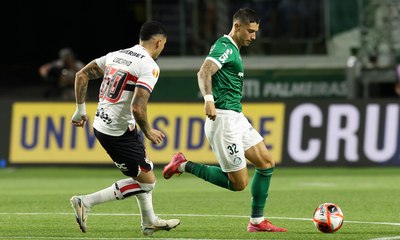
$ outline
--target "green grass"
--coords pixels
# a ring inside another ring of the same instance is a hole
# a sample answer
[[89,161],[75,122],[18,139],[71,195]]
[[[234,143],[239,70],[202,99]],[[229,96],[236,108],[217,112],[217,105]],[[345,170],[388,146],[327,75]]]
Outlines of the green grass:
[[[181,225],[168,232],[156,232],[150,239],[332,239],[368,239],[388,237],[400,240],[400,168],[277,168],[274,174],[265,215],[275,224],[289,229],[288,233],[247,233],[246,229],[250,207],[250,186],[243,192],[232,192],[214,186],[189,174],[185,174],[168,180],[164,180],[159,169],[155,170],[158,180],[153,196],[155,211],[163,218],[181,218]],[[90,193],[109,186],[117,180],[123,177],[116,168],[31,168],[12,168],[0,169],[0,239],[146,239],[139,230],[140,218],[135,198],[107,203],[93,208],[88,221],[88,231],[85,235],[79,231],[74,221],[73,213],[68,200],[72,195]],[[322,202],[335,202],[343,209],[345,217],[344,225],[338,232],[331,234],[324,234],[317,231],[311,220],[314,209]]]

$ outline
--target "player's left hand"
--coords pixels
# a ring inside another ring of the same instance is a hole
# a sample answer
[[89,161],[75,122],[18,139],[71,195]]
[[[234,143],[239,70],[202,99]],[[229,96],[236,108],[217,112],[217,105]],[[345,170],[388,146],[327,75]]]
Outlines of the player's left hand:
[[83,128],[86,124],[88,120],[86,113],[81,113],[77,110],[76,110],[72,117],[72,119],[71,121],[74,126],[81,127]]
[[154,144],[160,144],[163,140],[165,138],[165,134],[162,132],[156,129],[151,129],[145,136]]
[[214,102],[210,101],[206,101],[205,103],[204,110],[205,108],[205,113],[209,119],[213,121],[215,120],[217,115]]

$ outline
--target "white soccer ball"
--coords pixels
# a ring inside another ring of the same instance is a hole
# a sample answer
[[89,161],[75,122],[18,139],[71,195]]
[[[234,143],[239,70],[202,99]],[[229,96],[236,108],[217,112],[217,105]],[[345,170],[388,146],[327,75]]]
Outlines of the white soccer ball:
[[324,203],[322,204],[321,204],[315,209],[313,217],[313,221],[315,225],[318,230],[324,233],[331,233],[335,232],[341,228],[343,224],[344,218],[343,212],[342,211],[338,205],[333,203]]

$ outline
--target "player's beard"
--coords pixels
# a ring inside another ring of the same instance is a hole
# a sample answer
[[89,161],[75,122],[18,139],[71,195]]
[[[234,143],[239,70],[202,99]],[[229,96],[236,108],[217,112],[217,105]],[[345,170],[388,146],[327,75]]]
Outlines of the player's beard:
[[253,41],[247,40],[246,40],[244,45],[242,46],[249,46],[252,42]]

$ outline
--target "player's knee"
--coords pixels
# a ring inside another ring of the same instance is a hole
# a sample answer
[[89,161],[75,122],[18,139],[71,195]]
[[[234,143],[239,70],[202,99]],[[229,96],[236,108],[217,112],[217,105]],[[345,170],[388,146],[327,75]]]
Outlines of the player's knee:
[[121,200],[125,198],[124,190],[125,188],[126,190],[127,186],[134,184],[134,180],[130,178],[126,179],[123,179],[116,182],[112,185],[114,193],[114,195],[117,200]]
[[153,183],[140,183],[139,181],[139,184],[142,190],[146,192],[149,192],[153,190],[155,186],[155,182]]
[[126,198],[130,196],[145,192],[150,192],[154,187],[156,182],[152,183],[141,183],[131,178],[126,178],[128,179],[123,179],[118,181],[112,185],[114,192],[115,197],[117,200],[121,200]]
[[233,187],[235,190],[236,191],[243,191],[246,187],[248,184],[248,182],[246,181],[244,182],[239,182],[233,183]]
[[271,154],[272,153],[268,153],[266,158],[266,162],[269,163],[270,167],[274,167],[275,166],[275,162]]
[[256,165],[257,168],[261,168],[262,169],[267,168],[271,168],[275,167],[275,162],[271,154],[269,153],[263,156],[263,160],[260,164]]

